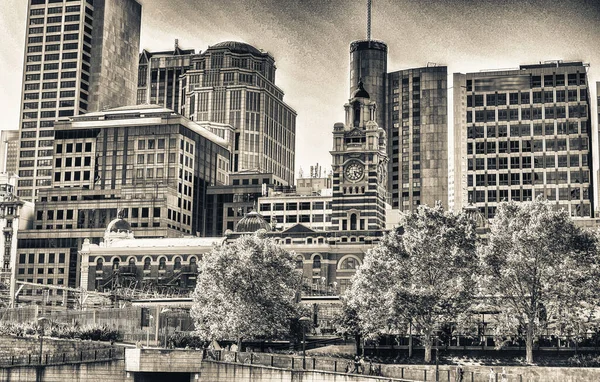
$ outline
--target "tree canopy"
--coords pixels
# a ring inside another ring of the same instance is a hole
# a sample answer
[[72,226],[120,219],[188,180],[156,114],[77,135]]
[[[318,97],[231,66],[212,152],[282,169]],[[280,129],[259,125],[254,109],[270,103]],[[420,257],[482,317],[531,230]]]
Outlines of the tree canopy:
[[598,258],[593,234],[576,226],[565,210],[557,211],[551,203],[539,198],[532,202],[508,202],[499,205],[489,235],[489,242],[483,253],[482,260],[484,279],[484,287],[490,298],[500,310],[497,330],[500,335],[526,333],[526,362],[533,362],[533,342],[541,329],[553,330],[558,334],[562,331],[572,331],[585,326],[586,317],[591,311],[589,303],[597,300],[598,287]]
[[301,275],[295,268],[295,263],[292,254],[283,249],[272,240],[252,235],[239,238],[233,242],[215,246],[210,253],[207,253],[199,264],[199,271],[196,288],[193,294],[193,303],[191,314],[195,324],[196,333],[205,340],[239,339],[286,338],[290,333],[291,324],[298,319],[301,313],[297,299],[301,286]]
[[346,296],[351,307],[356,309],[360,326],[365,334],[373,336],[382,333],[406,333],[409,325],[423,337],[426,350],[425,357],[427,363],[431,361],[432,334],[444,323],[459,321],[470,305],[475,290],[478,261],[476,254],[476,235],[474,222],[464,214],[446,213],[439,204],[434,207],[420,206],[416,212],[402,214],[400,229],[386,235],[378,245],[367,252],[364,262],[355,275]]

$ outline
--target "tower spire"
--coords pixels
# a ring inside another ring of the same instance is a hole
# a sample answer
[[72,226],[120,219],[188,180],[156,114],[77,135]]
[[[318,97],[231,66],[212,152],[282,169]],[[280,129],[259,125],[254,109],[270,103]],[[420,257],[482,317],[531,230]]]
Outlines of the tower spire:
[[371,16],[372,0],[367,0],[367,40],[371,40]]

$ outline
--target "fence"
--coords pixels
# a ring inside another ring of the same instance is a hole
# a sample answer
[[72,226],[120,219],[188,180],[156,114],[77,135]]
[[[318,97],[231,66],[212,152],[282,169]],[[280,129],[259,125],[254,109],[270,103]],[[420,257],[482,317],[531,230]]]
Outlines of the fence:
[[[211,360],[234,363],[275,367],[296,370],[311,370],[379,376],[389,378],[406,379],[414,381],[433,381],[448,382],[458,380],[456,376],[458,371],[456,367],[442,366],[438,368],[438,378],[436,379],[436,366],[405,366],[364,362],[356,363],[351,360],[320,357],[307,357],[286,355],[270,353],[239,352],[205,349],[202,355],[202,360]],[[523,378],[521,374],[508,373],[503,375],[502,372],[494,371],[487,372],[475,371],[465,371],[462,380],[466,382],[522,382]]]
[[24,365],[53,365],[70,363],[93,362],[99,361],[124,360],[124,347],[110,347],[106,348],[93,349],[74,352],[50,354],[49,353],[41,354],[31,354],[19,356],[8,356],[0,357],[0,367]]

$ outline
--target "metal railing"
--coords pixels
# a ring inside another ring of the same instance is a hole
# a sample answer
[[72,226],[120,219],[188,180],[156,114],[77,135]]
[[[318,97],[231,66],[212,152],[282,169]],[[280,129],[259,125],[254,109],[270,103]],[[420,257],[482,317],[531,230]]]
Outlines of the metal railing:
[[34,354],[6,356],[0,357],[0,367],[29,365],[57,365],[71,363],[96,362],[101,361],[120,360],[124,359],[124,347],[108,347],[106,348],[91,349],[71,352]]
[[[436,378],[436,371],[434,367],[426,368],[365,362],[356,363],[352,360],[334,358],[286,355],[272,353],[238,352],[219,350],[204,349],[202,353],[202,360],[208,360],[241,364],[272,367],[296,370],[309,370],[384,377],[397,381],[437,381],[444,382],[457,381],[457,366],[443,366],[439,367]],[[472,371],[464,371],[462,382],[522,382],[524,377],[520,374],[510,373],[503,374],[501,368],[497,368],[488,372]]]

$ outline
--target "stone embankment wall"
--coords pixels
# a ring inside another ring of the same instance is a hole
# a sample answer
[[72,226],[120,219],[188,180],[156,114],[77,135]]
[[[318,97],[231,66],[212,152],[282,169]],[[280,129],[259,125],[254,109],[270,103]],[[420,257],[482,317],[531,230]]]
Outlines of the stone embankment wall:
[[119,360],[115,361],[79,363],[61,365],[37,366],[17,366],[0,368],[0,381],[21,382],[30,382],[34,381],[45,382],[82,382],[86,381],[103,382],[124,382],[128,381],[133,382],[133,377],[128,378],[124,368],[124,360]]

